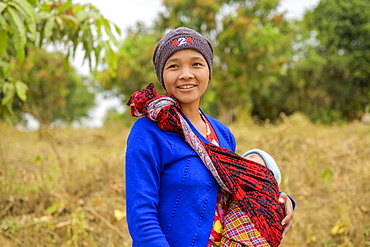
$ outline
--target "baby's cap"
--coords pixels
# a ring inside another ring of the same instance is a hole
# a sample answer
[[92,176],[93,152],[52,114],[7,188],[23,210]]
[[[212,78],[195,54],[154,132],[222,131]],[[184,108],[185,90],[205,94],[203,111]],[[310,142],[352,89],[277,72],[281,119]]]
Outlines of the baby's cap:
[[273,173],[275,178],[279,185],[281,181],[281,174],[279,169],[275,161],[272,157],[271,155],[264,151],[259,149],[253,149],[246,152],[246,153],[241,156],[244,157],[250,154],[255,153],[259,154],[263,159],[265,161],[266,167],[270,169]]

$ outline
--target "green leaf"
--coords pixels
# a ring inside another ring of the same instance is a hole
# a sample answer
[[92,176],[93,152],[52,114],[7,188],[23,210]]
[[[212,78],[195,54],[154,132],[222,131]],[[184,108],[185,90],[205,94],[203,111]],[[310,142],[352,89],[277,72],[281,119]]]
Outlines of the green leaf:
[[82,11],[78,11],[75,16],[76,16],[79,23],[83,22],[83,21],[89,17],[89,13],[87,11],[81,10]]
[[8,41],[8,34],[5,30],[1,30],[0,28],[0,57],[4,57],[6,54],[7,47]]
[[333,170],[332,168],[328,168],[321,172],[320,177],[323,179],[327,179],[325,180],[331,179],[332,179],[332,178],[334,174]]
[[6,21],[4,17],[1,15],[0,16],[0,27],[5,30],[7,31],[8,30],[8,26]]
[[32,38],[32,40],[35,40],[36,38],[36,23],[35,23],[31,22],[33,23],[28,23],[28,24],[27,26],[29,31],[30,31]]
[[0,15],[2,13],[7,6],[8,5],[4,3],[0,3]]
[[11,221],[7,219],[6,219],[1,223],[4,224],[6,228],[4,229],[9,228],[14,231],[18,231],[20,228],[20,226],[15,222]]
[[63,63],[63,67],[64,69],[68,69],[70,66],[69,60],[70,54],[69,52],[68,52],[65,59],[64,59]]
[[6,82],[3,86],[3,90],[4,97],[1,102],[2,105],[7,105],[13,101],[15,92],[15,88],[13,83]]
[[94,50],[95,58],[95,67],[94,69],[96,70],[100,61],[100,57],[102,49],[102,45],[100,44],[99,44],[95,46],[95,52]]
[[93,48],[94,39],[92,33],[90,29],[87,29],[84,33],[82,38],[83,38],[84,47],[86,51],[86,52],[90,54],[93,51],[94,47]]
[[11,17],[12,23],[14,27],[13,28],[14,33],[13,38],[14,45],[16,52],[16,56],[18,61],[23,62],[25,54],[24,47],[25,49],[26,39],[26,34],[25,27],[21,19],[16,11],[12,8],[7,8],[8,13]]
[[16,91],[17,95],[22,101],[26,101],[27,97],[27,93],[28,87],[24,82],[20,81],[16,81],[15,86]]
[[46,209],[45,214],[47,215],[51,215],[57,212],[60,208],[64,208],[65,204],[65,202],[66,201],[63,200],[59,201],[53,204],[49,207]]
[[40,155],[37,155],[35,158],[34,162],[36,163],[42,161],[42,159]]
[[53,14],[49,12],[43,11],[44,12],[39,12],[38,15],[38,19],[41,20],[46,20],[52,17],[53,15]]
[[32,5],[28,1],[24,0],[13,0],[14,3],[16,3],[12,6],[18,6],[18,10],[23,14],[26,20],[27,25],[28,29],[32,36],[32,40],[36,38],[36,29],[37,15],[35,10]]
[[62,5],[59,7],[58,12],[61,13],[62,13],[67,10],[71,8],[72,6],[72,0],[69,0],[67,1]]
[[26,18],[27,21],[36,23],[35,22],[37,21],[37,16],[35,11],[33,7],[28,1],[24,0],[12,0],[11,5],[18,8],[16,9],[23,14]]
[[[37,19],[36,14],[32,7],[27,1],[21,0],[12,0],[15,1],[9,4],[10,5],[19,13],[20,13],[23,18],[21,19],[25,19],[25,21],[29,31],[30,31],[33,40],[34,39],[36,38],[36,23]],[[24,4],[25,1],[28,4]]]
[[30,2],[23,0],[11,0],[14,1],[8,4],[15,8],[15,10],[19,12],[23,16],[26,21],[29,32],[30,31],[33,40],[36,36],[36,25],[37,17],[36,13],[31,4],[28,3]]
[[101,37],[102,35],[102,30],[101,25],[102,27],[102,23],[101,19],[97,19],[99,20],[96,20],[95,27],[96,27],[96,31],[98,35],[98,37]]
[[114,25],[115,30],[120,36],[121,34],[121,29],[116,25]]
[[28,0],[29,3],[34,6],[34,5],[39,6],[40,5],[38,0]]
[[55,18],[53,17],[51,18],[49,18],[46,23],[44,27],[44,39],[45,37],[48,41],[49,40],[53,33],[53,30],[55,22]]
[[110,38],[111,39],[110,41],[116,46],[118,46],[118,43],[116,38],[113,34],[111,29],[111,25],[109,21],[105,19],[103,22],[105,30],[105,31]]
[[65,30],[64,29],[64,24],[63,20],[60,16],[56,16],[56,18],[55,19],[57,24],[58,24],[60,32],[61,31]]
[[60,15],[60,16],[62,19],[70,21],[73,26],[74,27],[75,27],[78,21],[77,18],[73,17],[75,16],[67,15]]
[[0,67],[2,67],[2,71],[5,78],[8,78],[10,75],[10,63],[7,61],[1,60],[1,57],[0,60]]
[[97,11],[95,8],[87,13],[89,13],[89,19],[91,19],[95,21],[99,19],[99,18],[103,18],[99,12],[97,12]]

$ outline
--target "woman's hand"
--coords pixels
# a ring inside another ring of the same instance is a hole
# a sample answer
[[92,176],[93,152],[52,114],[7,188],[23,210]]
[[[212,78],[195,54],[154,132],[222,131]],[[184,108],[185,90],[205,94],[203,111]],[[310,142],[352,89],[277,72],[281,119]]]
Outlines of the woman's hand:
[[284,203],[285,207],[285,218],[283,219],[281,224],[286,226],[283,232],[282,237],[283,239],[292,227],[293,221],[292,222],[294,212],[293,209],[293,205],[290,198],[288,197],[286,193],[282,192],[281,192],[279,197],[279,201],[280,203]]

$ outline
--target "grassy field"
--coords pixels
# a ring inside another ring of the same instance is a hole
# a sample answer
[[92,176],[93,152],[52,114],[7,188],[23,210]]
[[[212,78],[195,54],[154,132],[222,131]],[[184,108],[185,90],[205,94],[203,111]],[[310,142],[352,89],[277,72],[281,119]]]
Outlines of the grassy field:
[[[131,246],[125,221],[124,154],[126,138],[129,130],[113,124],[100,129],[54,129],[40,139],[39,132],[22,132],[6,125],[0,125],[0,222],[1,226],[0,245],[5,247],[24,246]],[[255,125],[244,126],[236,125],[230,126],[237,140],[239,155],[249,149],[258,147],[267,151],[276,159],[283,174],[283,178],[280,189],[291,195],[296,201],[298,205],[295,211],[294,226],[280,246],[329,246],[370,246],[370,126],[357,122],[342,126],[327,126],[313,125],[304,117],[298,114],[288,118],[283,118],[280,124],[259,126]]]

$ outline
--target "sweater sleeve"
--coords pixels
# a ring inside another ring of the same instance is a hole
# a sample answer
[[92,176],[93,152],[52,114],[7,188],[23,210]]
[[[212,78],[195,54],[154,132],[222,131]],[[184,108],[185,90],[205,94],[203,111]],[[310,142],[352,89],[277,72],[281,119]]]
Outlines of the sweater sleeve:
[[144,118],[136,121],[132,128],[127,141],[126,156],[126,206],[128,227],[133,241],[133,246],[148,247],[158,246],[159,247],[170,247],[160,227],[158,219],[158,210],[157,210],[159,198],[160,177],[164,162],[160,150],[164,144],[165,140],[161,142],[152,135],[156,135],[149,129],[158,127],[153,122]]

